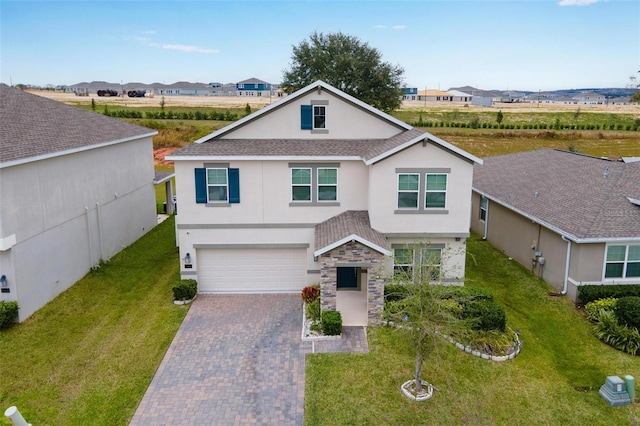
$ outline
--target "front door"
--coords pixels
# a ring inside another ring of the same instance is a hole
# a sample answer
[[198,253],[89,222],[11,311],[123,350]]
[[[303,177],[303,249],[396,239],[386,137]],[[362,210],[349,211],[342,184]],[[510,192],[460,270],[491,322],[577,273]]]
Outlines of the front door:
[[337,267],[337,289],[351,289],[356,290],[358,287],[359,267]]

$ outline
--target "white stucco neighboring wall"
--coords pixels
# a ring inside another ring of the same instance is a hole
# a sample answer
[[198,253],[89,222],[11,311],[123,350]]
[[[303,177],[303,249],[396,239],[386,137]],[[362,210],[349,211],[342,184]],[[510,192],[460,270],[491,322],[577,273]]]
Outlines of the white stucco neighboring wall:
[[23,321],[87,273],[91,267],[109,258],[126,246],[132,243],[156,224],[154,178],[151,137],[0,169],[0,192],[2,196],[0,207],[0,239],[15,234],[16,244],[0,253],[0,272],[8,277],[10,293],[0,293],[0,300],[17,300],[19,304],[19,320]]
[[[225,139],[352,139],[383,139],[391,137],[401,132],[400,128],[375,116],[369,112],[353,105],[323,89],[319,95],[316,90],[300,97],[294,102],[285,103],[257,120],[250,122],[231,131],[221,137]],[[300,130],[300,105],[310,105],[315,102],[327,102],[321,105],[326,107],[326,133],[315,132],[308,130]]]

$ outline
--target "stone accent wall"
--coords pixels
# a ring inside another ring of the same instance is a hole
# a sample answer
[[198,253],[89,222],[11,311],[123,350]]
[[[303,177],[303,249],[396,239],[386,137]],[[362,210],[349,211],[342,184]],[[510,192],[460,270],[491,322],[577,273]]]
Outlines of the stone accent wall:
[[384,281],[382,271],[385,255],[356,241],[352,241],[321,255],[321,307],[323,311],[336,309],[337,273],[336,264],[346,264],[350,263],[371,265],[367,270],[367,301],[368,321],[369,325],[378,325],[382,323],[382,319],[384,296]]

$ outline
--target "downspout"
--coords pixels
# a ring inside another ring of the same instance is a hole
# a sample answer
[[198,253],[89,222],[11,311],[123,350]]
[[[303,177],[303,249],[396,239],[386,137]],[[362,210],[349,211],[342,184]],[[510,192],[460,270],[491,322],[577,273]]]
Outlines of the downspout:
[[563,289],[561,293],[562,295],[566,295],[567,294],[568,284],[568,278],[569,274],[570,262],[571,251],[572,245],[571,240],[567,239],[564,235],[560,237],[562,238],[562,240],[567,242],[568,243],[567,247],[566,262],[564,278],[564,282]]
[[104,261],[103,239],[101,211],[101,206],[99,202],[96,202],[97,221],[98,229],[98,235],[100,254],[100,261]]
[[85,207],[87,230],[88,241],[89,255],[90,259],[89,260],[89,264],[94,267],[93,258],[93,250],[91,238],[91,231],[89,215],[89,208]]
[[487,202],[486,207],[485,214],[484,233],[483,240],[487,240],[488,234],[489,211],[489,209],[490,200],[487,198],[486,197]]

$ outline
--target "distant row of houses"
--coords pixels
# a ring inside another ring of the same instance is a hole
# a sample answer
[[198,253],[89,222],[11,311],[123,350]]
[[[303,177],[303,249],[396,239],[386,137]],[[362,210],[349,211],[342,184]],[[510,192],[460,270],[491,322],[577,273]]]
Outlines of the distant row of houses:
[[571,97],[561,95],[555,92],[549,92],[527,93],[515,91],[488,91],[469,86],[455,87],[445,91],[433,89],[427,89],[420,91],[416,88],[404,88],[403,95],[403,100],[411,101],[436,102],[442,101],[470,103],[479,106],[490,106],[494,103],[534,103],[576,105],[591,105],[614,104],[627,105],[631,103],[630,97],[607,98],[603,95],[589,91],[583,91]]
[[[548,92],[528,93],[516,91],[488,91],[469,86],[451,88],[446,91],[432,89],[418,90],[418,88],[404,87],[402,99],[408,101],[435,102],[460,102],[480,106],[490,106],[495,103],[518,103],[516,102],[547,104],[584,105],[615,104],[627,105],[631,103],[629,97],[612,98],[608,99],[603,95],[589,91],[583,91],[571,97],[562,95],[556,92]],[[99,81],[77,83],[70,86],[57,86],[55,91],[71,92],[84,96],[103,90],[112,90],[118,93],[126,93],[131,90],[143,90],[156,96],[232,96],[255,97],[282,97],[287,95],[278,84],[274,84],[255,78],[252,78],[235,83],[193,83],[181,81],[168,85],[161,83],[146,84],[142,83],[130,83],[122,84]]]
[[155,83],[148,84],[142,83],[127,83],[121,84],[102,81],[83,82],[68,86],[56,86],[55,91],[73,93],[82,96],[96,93],[100,90],[112,90],[118,93],[126,93],[132,90],[143,91],[158,96],[239,96],[260,97],[283,96],[278,86],[255,78],[251,78],[237,83],[194,83],[182,81],[171,84]]

